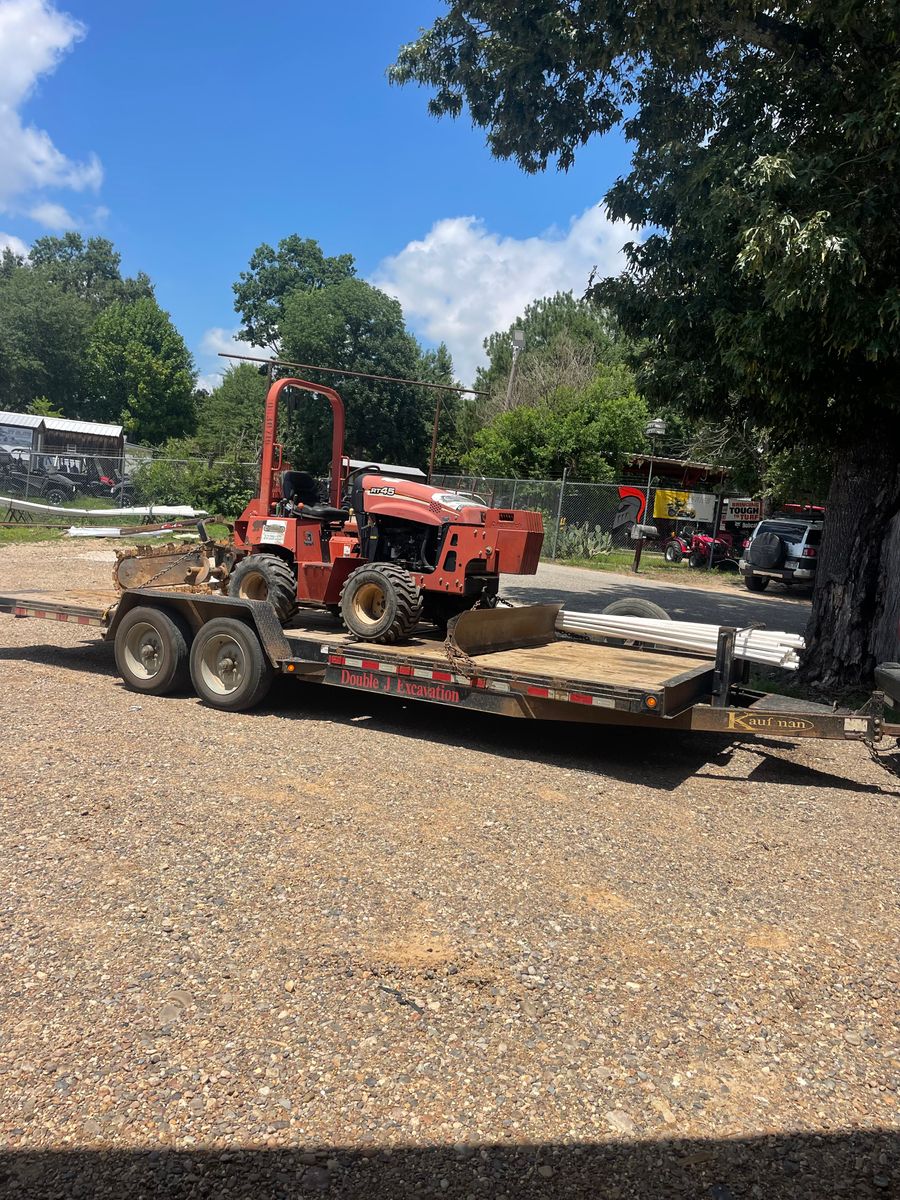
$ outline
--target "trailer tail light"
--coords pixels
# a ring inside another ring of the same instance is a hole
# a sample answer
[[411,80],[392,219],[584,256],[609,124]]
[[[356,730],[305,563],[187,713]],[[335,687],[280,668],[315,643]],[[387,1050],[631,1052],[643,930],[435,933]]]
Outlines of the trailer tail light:
[[802,557],[807,558],[813,558],[817,557],[817,552],[816,548],[809,546],[805,546],[802,552]]
[[750,538],[745,538],[742,542],[742,548],[745,549],[749,546],[750,542]]

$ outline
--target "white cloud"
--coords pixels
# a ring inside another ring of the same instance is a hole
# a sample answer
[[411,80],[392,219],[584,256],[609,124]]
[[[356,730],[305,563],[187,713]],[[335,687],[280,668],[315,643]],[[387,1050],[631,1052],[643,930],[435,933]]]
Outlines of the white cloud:
[[382,261],[371,282],[398,299],[412,328],[434,342],[445,341],[451,351],[457,376],[465,383],[472,382],[476,367],[486,361],[482,348],[483,339],[495,330],[507,328],[532,300],[561,291],[583,292],[593,267],[602,275],[618,273],[625,264],[621,246],[635,235],[628,225],[612,222],[601,207],[592,207],[570,221],[567,230],[550,229],[537,236],[519,239],[504,237],[487,229],[482,221],[472,215],[438,220],[423,240],[410,242],[401,252]]
[[58,230],[71,229],[76,226],[76,221],[62,205],[49,202],[44,202],[29,210],[29,217],[48,228]]
[[66,52],[85,35],[85,27],[69,15],[61,12],[48,0],[0,0],[0,211],[9,211],[19,198],[43,188],[52,187],[77,190],[96,189],[102,181],[102,166],[93,154],[85,163],[74,162],[57,149],[48,132],[24,124],[19,110],[32,93],[40,77],[53,72]]
[[238,360],[219,358],[220,352],[270,359],[274,356],[270,349],[254,346],[247,342],[238,340],[239,328],[229,329],[222,327],[211,327],[205,331],[200,340],[197,357],[200,365],[199,385],[212,392],[221,382],[221,378],[230,366],[238,365]]
[[3,251],[8,248],[18,255],[26,257],[28,253],[28,246],[22,240],[15,236],[7,233],[0,232],[0,256],[2,256]]

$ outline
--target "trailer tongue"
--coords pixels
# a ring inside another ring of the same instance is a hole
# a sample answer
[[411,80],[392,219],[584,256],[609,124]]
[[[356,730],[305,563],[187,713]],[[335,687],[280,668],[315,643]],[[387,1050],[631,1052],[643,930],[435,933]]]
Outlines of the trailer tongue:
[[[267,602],[211,593],[195,583],[166,588],[135,587],[121,592],[24,592],[0,597],[0,613],[94,626],[115,646],[117,664],[127,687],[147,695],[164,695],[192,684],[200,698],[211,707],[240,712],[262,701],[277,674],[292,675],[306,682],[520,718],[727,734],[743,740],[754,735],[863,741],[871,751],[884,737],[900,737],[900,725],[884,721],[884,691],[877,691],[857,713],[838,713],[820,705],[801,705],[751,689],[746,682],[747,663],[735,654],[737,629],[720,628],[714,655],[574,639],[560,631],[560,604],[469,610],[451,621],[445,640],[425,626],[399,647],[365,642],[340,629],[327,613],[303,612],[285,630]],[[879,670],[879,685],[900,703],[900,668],[888,663]]]

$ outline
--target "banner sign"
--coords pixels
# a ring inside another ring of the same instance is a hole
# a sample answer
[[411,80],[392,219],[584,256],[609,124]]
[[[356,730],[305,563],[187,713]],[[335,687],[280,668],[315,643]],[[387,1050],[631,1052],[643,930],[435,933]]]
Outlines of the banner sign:
[[754,523],[762,519],[762,502],[758,500],[727,498],[725,504],[724,520],[743,523]]
[[655,518],[697,520],[703,522],[712,522],[715,518],[716,496],[712,494],[658,488],[655,494],[653,512]]

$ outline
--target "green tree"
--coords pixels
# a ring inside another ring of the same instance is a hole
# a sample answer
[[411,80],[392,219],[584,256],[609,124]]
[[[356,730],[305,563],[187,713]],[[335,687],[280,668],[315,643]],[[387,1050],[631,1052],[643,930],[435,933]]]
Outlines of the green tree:
[[192,432],[196,419],[193,403],[194,367],[190,353],[167,313],[152,299],[144,298],[129,304],[117,301],[102,312],[93,326],[86,356],[86,394],[84,410],[89,419],[121,423],[132,440],[154,444]]
[[48,398],[43,395],[34,399],[26,408],[26,412],[31,415],[42,416],[54,418],[62,418],[66,414],[60,409],[56,408]]
[[249,268],[233,286],[235,297],[235,311],[240,315],[242,324],[238,337],[255,345],[279,350],[279,331],[289,298],[296,292],[311,292],[330,287],[355,276],[356,272],[352,254],[326,257],[315,239],[303,239],[295,234],[281,240],[276,249],[265,243],[257,247],[250,259]]
[[644,448],[648,411],[642,398],[635,393],[633,374],[623,365],[601,368],[591,383],[582,389],[559,388],[539,406],[522,405],[498,414],[492,422],[475,435],[473,449],[463,458],[464,470],[487,476],[556,479],[566,470],[572,478],[596,482],[608,481],[621,472],[627,459]]
[[824,458],[834,455],[828,525],[819,564],[804,667],[806,678],[834,687],[869,679],[877,659],[900,657],[900,388],[900,292],[896,280],[900,251],[900,140],[898,136],[896,6],[873,0],[763,7],[745,0],[698,0],[687,7],[664,0],[639,5],[538,0],[512,6],[499,0],[452,0],[443,18],[401,52],[392,77],[433,85],[432,113],[457,115],[467,106],[497,155],[516,158],[527,171],[541,170],[554,156],[564,169],[587,140],[620,124],[635,149],[631,170],[606,196],[611,216],[654,231],[628,246],[625,274],[594,287],[597,303],[612,307],[628,332],[649,343],[640,385],[650,399],[680,400],[693,413],[722,420],[748,415],[782,447],[811,440]]
[[22,412],[37,397],[46,397],[55,408],[71,416],[77,413],[82,393],[83,360],[93,313],[87,302],[63,289],[14,256],[5,255],[0,272],[0,402],[4,408]]
[[143,272],[132,278],[123,278],[121,272],[121,256],[109,239],[93,237],[85,241],[81,234],[70,231],[61,236],[46,236],[36,240],[28,253],[31,267],[65,291],[87,301],[96,312],[117,300],[129,302],[142,298],[153,298],[153,289],[149,277]]
[[622,338],[608,314],[582,299],[576,299],[570,291],[534,300],[507,330],[494,332],[483,343],[490,363],[478,369],[475,387],[490,393],[494,408],[504,408],[513,355],[513,329],[522,328],[526,342],[517,369],[518,384],[513,402],[533,403],[554,386],[583,386],[592,377],[596,363],[622,362],[631,347]]
[[268,382],[251,363],[241,363],[227,368],[220,385],[207,395],[198,393],[196,438],[201,451],[218,454],[228,451],[241,453],[249,459],[254,458],[261,442],[264,405]]
[[[420,347],[406,329],[399,303],[360,279],[346,278],[341,282],[309,291],[297,290],[288,296],[279,330],[285,357],[289,359],[374,374],[416,379],[421,363]],[[346,451],[352,457],[424,466],[427,460],[434,401],[423,388],[410,384],[322,375],[322,382],[335,387],[343,398],[347,413]],[[331,414],[328,406],[307,395],[300,401],[294,445],[295,466],[315,473],[323,471],[330,460]]]

